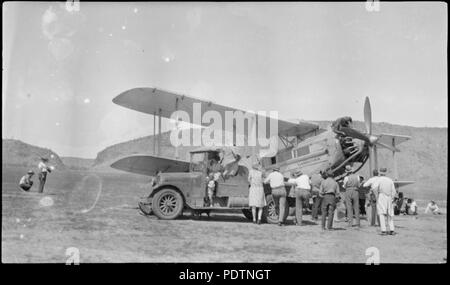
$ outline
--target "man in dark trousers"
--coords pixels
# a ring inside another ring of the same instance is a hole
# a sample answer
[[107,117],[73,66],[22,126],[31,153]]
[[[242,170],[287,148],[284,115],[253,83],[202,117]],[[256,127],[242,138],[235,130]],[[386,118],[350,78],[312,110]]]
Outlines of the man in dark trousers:
[[[325,175],[325,179],[321,184],[319,194],[322,198],[322,203],[321,207],[322,215],[321,222],[322,230],[332,230],[333,220],[334,216],[334,212],[336,205],[336,200],[340,192],[338,183],[333,179],[333,173],[329,170]],[[325,227],[325,223],[328,216],[327,227]]]
[[359,213],[360,215],[359,202],[359,194],[358,190],[360,185],[360,179],[358,175],[354,174],[351,166],[347,165],[345,169],[347,175],[344,179],[343,184],[344,189],[345,187],[345,203],[347,212],[348,226],[351,227],[353,226],[353,215],[355,215],[356,221],[356,226],[360,228],[360,218]]
[[313,200],[312,215],[312,219],[316,221],[318,220],[318,212],[321,207],[321,203],[322,199],[319,194],[320,190],[320,186],[323,180],[324,180],[321,174],[320,173],[316,173],[311,176],[311,188],[312,188],[311,192]]
[[50,173],[51,171],[51,167],[49,167],[46,163],[48,162],[48,158],[42,157],[41,156],[41,161],[38,165],[39,173],[38,172],[39,183],[40,181],[38,191],[39,193],[43,193],[45,184],[46,182],[47,173]]
[[[366,181],[363,185],[363,187],[370,187],[369,198],[370,205],[371,209],[370,225],[372,226],[376,226],[377,222],[377,220],[379,220],[379,218],[377,214],[376,206],[377,200],[377,196],[375,192],[379,178],[379,173],[377,169],[373,170],[373,177],[372,177]],[[379,221],[378,222],[379,225]]]
[[361,216],[365,216],[366,214],[365,205],[366,207],[366,197],[368,192],[366,187],[363,186],[364,177],[360,176],[359,175],[360,181],[360,187],[358,188],[359,196],[359,204],[360,214]]

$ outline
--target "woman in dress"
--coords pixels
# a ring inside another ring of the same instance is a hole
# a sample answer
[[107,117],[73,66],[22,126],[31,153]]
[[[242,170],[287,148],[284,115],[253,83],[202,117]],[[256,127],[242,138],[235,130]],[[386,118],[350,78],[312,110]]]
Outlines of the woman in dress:
[[252,209],[253,223],[260,224],[263,210],[263,207],[267,205],[265,198],[264,190],[263,185],[263,174],[258,163],[255,163],[252,168],[249,172],[248,180],[250,184],[249,193],[249,205]]

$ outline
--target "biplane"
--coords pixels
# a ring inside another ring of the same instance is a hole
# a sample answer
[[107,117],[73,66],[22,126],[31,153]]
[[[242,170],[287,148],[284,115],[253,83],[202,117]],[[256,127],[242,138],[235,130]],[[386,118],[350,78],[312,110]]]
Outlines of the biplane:
[[[319,128],[317,124],[304,121],[292,122],[276,119],[278,131],[276,135],[277,149],[273,150],[261,149],[257,146],[251,147],[246,146],[222,145],[195,148],[190,151],[190,159],[186,160],[160,155],[161,142],[160,137],[162,117],[170,119],[174,112],[183,111],[192,116],[194,111],[194,104],[200,105],[203,112],[213,110],[224,116],[227,111],[244,111],[215,103],[155,88],[134,88],[120,94],[113,99],[114,103],[127,108],[155,116],[154,130],[158,129],[157,140],[153,145],[153,155],[141,154],[124,157],[113,163],[112,168],[153,177],[150,194],[138,206],[144,214],[153,214],[162,219],[175,219],[187,208],[195,212],[218,210],[242,210],[246,218],[251,218],[248,203],[248,188],[247,175],[252,163],[259,161],[265,171],[270,171],[277,166],[286,178],[292,173],[299,170],[309,175],[330,171],[338,182],[345,177],[345,166],[351,164],[355,172],[359,171],[368,161],[370,170],[378,169],[377,148],[385,148],[392,152],[394,163],[395,183],[397,188],[414,182],[408,181],[399,181],[397,175],[395,153],[400,151],[397,146],[411,138],[407,136],[390,134],[373,134],[370,102],[367,96],[365,100],[364,113],[365,132],[352,128],[346,128],[343,133],[338,133],[330,127],[326,129]],[[209,171],[208,167],[212,159],[220,160],[220,155],[227,152],[238,157],[238,167],[233,175],[219,179],[213,204],[205,205],[206,179]],[[277,223],[278,212],[271,196],[270,186],[264,185],[268,205],[264,212],[264,218],[271,223]],[[245,136],[258,128],[258,121],[252,121],[247,129],[233,127],[233,133],[241,132]],[[270,126],[274,118],[266,117],[265,127]],[[294,205],[292,196],[288,202],[288,207]],[[285,212],[293,215],[293,210]]]

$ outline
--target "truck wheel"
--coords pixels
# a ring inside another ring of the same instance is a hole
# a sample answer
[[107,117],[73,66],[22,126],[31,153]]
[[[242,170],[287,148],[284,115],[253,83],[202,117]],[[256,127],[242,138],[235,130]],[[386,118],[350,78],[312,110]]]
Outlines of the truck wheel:
[[176,219],[182,213],[184,205],[183,199],[180,193],[175,190],[168,188],[161,190],[154,195],[152,203],[152,211],[158,218],[167,220]]
[[[263,215],[263,219],[272,224],[277,224],[278,222],[278,217],[279,213],[276,209],[274,200],[272,196],[273,195],[267,195],[266,198],[267,205],[264,209]],[[284,219],[288,218],[289,212],[289,207],[287,203],[286,204],[285,211],[285,215]]]
[[248,220],[253,221],[253,215],[251,210],[249,209],[242,209],[242,211],[244,215]]

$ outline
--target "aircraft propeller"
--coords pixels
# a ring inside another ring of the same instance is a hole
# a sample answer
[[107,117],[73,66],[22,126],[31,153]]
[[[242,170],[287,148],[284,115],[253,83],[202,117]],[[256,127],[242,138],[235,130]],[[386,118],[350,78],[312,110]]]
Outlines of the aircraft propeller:
[[366,135],[369,141],[369,161],[370,175],[372,175],[372,159],[375,158],[375,169],[378,169],[377,156],[377,146],[381,146],[390,150],[394,152],[399,150],[393,146],[389,145],[386,144],[378,141],[379,137],[372,135],[372,115],[370,102],[368,97],[365,98],[364,111],[364,122],[366,130]]

